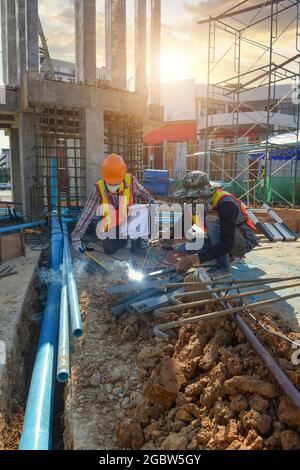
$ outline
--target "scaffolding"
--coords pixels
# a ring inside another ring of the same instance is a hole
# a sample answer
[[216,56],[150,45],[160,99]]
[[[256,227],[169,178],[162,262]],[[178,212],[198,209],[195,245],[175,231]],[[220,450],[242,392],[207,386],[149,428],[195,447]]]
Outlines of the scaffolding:
[[83,117],[80,109],[67,109],[63,107],[53,107],[44,105],[39,113],[36,113],[36,157],[34,161],[34,176],[31,197],[31,202],[36,217],[44,215],[49,215],[54,211],[62,215],[68,215],[76,213],[83,208],[85,201],[86,175],[85,154],[83,142]]
[[[198,22],[199,25],[208,24],[208,73],[205,122],[198,132],[204,144],[199,155],[203,156],[202,167],[212,179],[225,179],[240,189],[240,196],[255,204],[261,202],[256,196],[255,189],[262,184],[264,189],[261,193],[261,198],[271,203],[275,200],[295,207],[297,200],[297,189],[300,183],[299,161],[299,126],[300,122],[299,87],[300,57],[300,0],[274,0],[238,9],[249,1],[245,0],[221,14]],[[281,146],[280,151],[290,150],[289,156],[283,165],[274,167],[274,146],[271,142],[272,136],[291,132],[295,134],[295,145],[286,147]],[[274,175],[282,168],[290,166],[292,188],[291,201],[279,193],[272,184]],[[267,89],[267,102],[264,110],[258,111],[251,104],[262,88]],[[264,28],[264,35],[269,30],[269,44],[264,44],[255,40],[251,36],[254,27]],[[286,34],[295,41],[290,57],[283,53],[279,46]],[[294,104],[293,115],[282,119],[281,106],[288,98]],[[231,110],[219,116],[214,113],[214,103],[221,103]],[[249,162],[247,145],[251,146],[250,150],[262,152],[260,159]],[[243,71],[245,48],[248,55],[250,50],[254,58],[253,63]],[[221,80],[217,76],[221,68],[223,76],[230,65],[232,73]],[[283,95],[279,93],[279,84],[288,85],[287,90]],[[225,36],[231,38],[230,46],[224,50]],[[247,181],[249,186],[246,191],[243,179]]]

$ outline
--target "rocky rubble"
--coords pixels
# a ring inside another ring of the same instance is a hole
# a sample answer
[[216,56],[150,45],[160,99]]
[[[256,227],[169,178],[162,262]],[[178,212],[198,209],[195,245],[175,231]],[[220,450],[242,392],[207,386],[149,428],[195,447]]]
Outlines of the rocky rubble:
[[[142,349],[138,356],[139,364],[144,372],[145,384],[143,391],[143,401],[127,410],[125,421],[121,421],[117,428],[118,441],[121,448],[136,448],[137,438],[141,449],[186,450],[206,449],[237,450],[300,449],[300,413],[294,409],[288,398],[284,396],[274,379],[248,344],[234,323],[229,319],[220,319],[182,327],[178,332],[178,337],[168,344],[156,339],[152,339],[153,346]],[[265,342],[294,384],[299,385],[298,369],[290,360],[292,350],[284,340],[273,337],[263,332]],[[288,333],[287,329],[279,319],[263,318],[273,330]],[[132,419],[136,426],[131,437],[128,425],[126,435],[122,436],[122,430],[127,419]],[[260,338],[262,330],[256,330]]]
[[[126,315],[116,320],[112,318],[110,301],[104,289],[113,281],[87,276],[80,281],[80,302],[84,325],[84,336],[74,345],[72,371],[72,379],[66,388],[65,437],[65,447],[79,449],[118,449],[173,450],[224,449],[231,450],[300,449],[300,415],[281,391],[275,381],[234,323],[228,318],[200,322],[196,325],[188,325],[172,332],[172,340],[166,342],[153,337],[152,329],[159,319],[149,315],[142,316]],[[286,341],[270,335],[251,321],[251,326],[296,387],[300,388],[300,369],[292,364],[291,357],[294,351]],[[294,340],[300,340],[300,334],[292,332],[278,317],[261,315],[260,320],[273,331],[284,333]],[[124,281],[124,275],[120,271],[120,279],[116,279],[117,283]],[[171,313],[166,320],[179,318]]]

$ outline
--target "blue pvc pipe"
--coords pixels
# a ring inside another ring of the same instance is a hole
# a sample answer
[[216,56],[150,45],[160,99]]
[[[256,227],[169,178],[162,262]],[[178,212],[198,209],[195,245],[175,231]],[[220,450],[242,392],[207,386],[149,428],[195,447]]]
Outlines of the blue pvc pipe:
[[45,225],[46,222],[44,221],[37,221],[35,222],[29,223],[11,226],[5,227],[0,228],[0,234],[7,233],[20,230],[37,227],[40,226]]
[[55,157],[56,158],[51,158],[51,199],[52,211],[57,210],[58,206],[58,171],[57,158]]
[[60,284],[57,280],[53,280],[48,291],[47,301],[37,353],[29,392],[22,434],[19,446],[19,450],[49,450],[52,446],[52,431],[54,391],[55,369],[55,365],[57,342],[58,318],[58,314],[60,302]]
[[62,228],[58,217],[56,216],[52,216],[51,223],[52,223],[51,246],[51,260],[52,268],[54,271],[58,271],[60,269],[60,265],[62,260],[63,252],[63,237]]
[[[58,320],[60,305],[61,287],[60,274],[59,270],[54,270],[47,297],[46,305],[36,357],[31,382],[28,398],[22,434],[19,447],[20,450],[49,450],[52,446],[52,430],[54,399],[55,379],[56,363],[58,331]],[[52,257],[53,267],[57,266],[62,248],[59,244],[59,239],[62,246],[62,233],[58,234],[59,225],[56,218],[52,218],[52,241],[55,245],[57,249],[56,254],[52,249]]]
[[71,315],[72,332],[75,337],[81,337],[83,333],[83,329],[80,310],[78,295],[76,284],[73,272],[73,267],[71,254],[68,236],[68,229],[65,223],[63,223],[64,250],[64,254],[66,262],[67,280],[68,293],[68,297]]
[[60,382],[65,382],[69,379],[70,373],[69,345],[69,317],[68,306],[67,283],[66,268],[65,255],[63,260],[62,277],[62,281],[61,298],[60,309],[59,332],[58,348],[57,369],[57,380]]

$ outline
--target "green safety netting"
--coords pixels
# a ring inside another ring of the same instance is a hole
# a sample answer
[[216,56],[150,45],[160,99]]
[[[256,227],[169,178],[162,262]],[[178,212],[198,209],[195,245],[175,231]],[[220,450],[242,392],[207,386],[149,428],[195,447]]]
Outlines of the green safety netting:
[[[230,187],[230,191],[239,197],[243,196],[245,193],[250,191],[249,198],[250,203],[253,203],[256,197],[256,201],[263,201],[269,203],[284,202],[284,199],[292,203],[294,191],[295,191],[295,203],[300,205],[300,177],[297,178],[296,183],[296,189],[295,186],[295,179],[290,177],[280,177],[272,176],[265,179],[247,180],[229,183]],[[247,203],[247,195],[242,198]]]

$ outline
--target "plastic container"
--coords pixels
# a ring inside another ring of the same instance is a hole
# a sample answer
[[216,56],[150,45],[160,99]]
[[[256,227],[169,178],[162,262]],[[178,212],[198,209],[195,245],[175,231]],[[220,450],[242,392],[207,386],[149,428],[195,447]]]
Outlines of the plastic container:
[[169,192],[169,175],[167,170],[155,170],[149,169],[144,171],[144,176],[143,183],[145,188],[153,194],[159,196],[167,196]]

